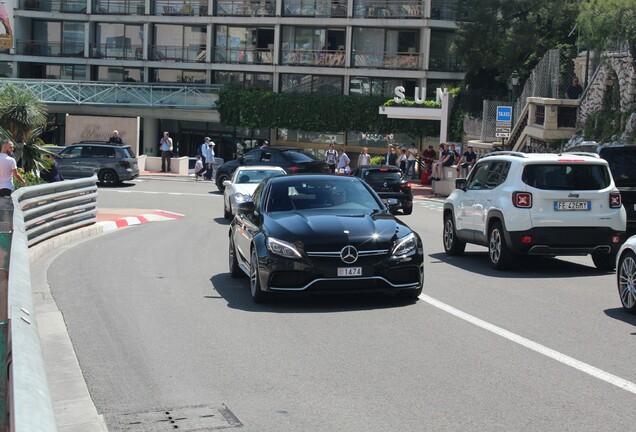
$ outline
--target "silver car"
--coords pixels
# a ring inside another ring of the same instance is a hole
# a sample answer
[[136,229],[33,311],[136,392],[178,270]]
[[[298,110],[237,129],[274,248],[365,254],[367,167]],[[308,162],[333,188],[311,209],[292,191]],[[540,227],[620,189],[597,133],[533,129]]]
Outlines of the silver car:
[[73,179],[97,175],[100,182],[107,184],[114,184],[133,179],[139,176],[139,168],[134,152],[130,146],[111,144],[100,142],[83,142],[70,145],[60,151],[57,157],[59,172],[64,179]]
[[285,170],[279,167],[267,166],[245,166],[237,168],[233,175],[231,180],[226,180],[223,182],[224,190],[224,218],[230,220],[236,213],[236,209],[237,203],[248,201],[252,200],[252,195],[259,183],[266,178],[274,176],[287,174]]

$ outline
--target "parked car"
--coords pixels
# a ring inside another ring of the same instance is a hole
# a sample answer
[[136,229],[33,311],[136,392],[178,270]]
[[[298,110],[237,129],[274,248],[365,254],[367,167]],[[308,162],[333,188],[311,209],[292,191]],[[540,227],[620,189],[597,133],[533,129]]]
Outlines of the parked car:
[[268,177],[287,174],[281,167],[258,166],[245,166],[237,168],[233,175],[231,180],[227,180],[222,184],[225,186],[224,193],[224,219],[231,219],[236,213],[236,207],[238,203],[250,201],[255,189],[261,181]]
[[467,179],[456,179],[456,190],[445,200],[443,218],[443,246],[448,255],[463,254],[467,242],[488,247],[490,263],[496,269],[509,268],[517,254],[552,256],[563,255],[591,255],[594,263],[598,269],[606,271],[614,268],[617,252],[625,238],[626,214],[621,202],[621,194],[614,184],[607,161],[593,154],[527,154],[515,152],[494,152],[483,157],[475,165]]
[[139,176],[139,170],[136,157],[131,147],[126,145],[109,144],[105,142],[84,142],[70,145],[60,151],[57,158],[60,173],[64,179],[72,179],[92,176],[96,174],[100,182],[107,184],[114,184],[124,181],[133,179]]
[[317,158],[311,154],[300,149],[281,147],[265,147],[251,150],[244,155],[235,160],[229,161],[220,166],[216,171],[215,178],[217,187],[222,193],[224,190],[223,182],[230,179],[235,170],[240,166],[263,165],[277,166],[283,168],[288,174],[313,173],[329,173],[329,167],[325,162]]
[[405,215],[411,214],[413,209],[413,196],[411,184],[409,181],[403,178],[403,173],[399,168],[388,166],[367,165],[358,167],[351,174],[361,179],[367,183],[382,199],[387,201],[392,200],[390,208],[393,213],[401,209]]
[[620,300],[624,309],[629,313],[636,314],[636,236],[632,236],[623,244],[617,255],[617,285]]
[[358,178],[348,176],[306,175],[269,177],[260,183],[253,195],[253,200],[237,204],[237,215],[231,222],[229,233],[229,269],[232,277],[239,277],[244,273],[249,276],[251,295],[255,302],[265,301],[270,293],[333,292],[339,293],[364,291],[396,293],[409,298],[416,298],[421,294],[423,283],[423,248],[421,238],[406,225],[395,218],[372,189]]
[[621,193],[621,199],[627,215],[627,235],[630,236],[636,234],[636,145],[606,145],[608,146],[598,146],[597,151],[601,158],[607,160],[615,185]]

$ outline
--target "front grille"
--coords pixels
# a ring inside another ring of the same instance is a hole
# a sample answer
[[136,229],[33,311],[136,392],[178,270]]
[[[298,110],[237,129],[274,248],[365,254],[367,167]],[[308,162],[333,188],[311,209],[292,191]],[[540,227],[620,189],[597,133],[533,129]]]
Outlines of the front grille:
[[316,283],[312,285],[310,289],[313,291],[330,291],[345,292],[350,291],[391,289],[390,285],[381,279],[346,279],[334,279],[317,281]]
[[291,289],[292,288],[298,288],[302,287],[306,285],[311,281],[308,275],[302,272],[294,271],[277,271],[272,274],[270,278],[270,286],[274,287]]
[[[321,251],[305,252],[309,257],[322,258],[340,258],[341,254],[340,250],[336,251]],[[375,250],[358,250],[358,257],[360,258],[374,256],[381,256],[389,254],[389,249],[377,249]]]
[[391,282],[395,284],[399,284],[416,283],[420,281],[420,272],[418,268],[413,267],[409,268],[404,268],[392,269],[387,272],[387,277]]

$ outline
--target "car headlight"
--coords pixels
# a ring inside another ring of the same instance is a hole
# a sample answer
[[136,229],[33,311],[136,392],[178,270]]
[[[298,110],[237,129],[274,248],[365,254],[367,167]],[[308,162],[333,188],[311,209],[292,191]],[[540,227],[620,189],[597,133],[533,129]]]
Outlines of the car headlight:
[[234,195],[236,203],[239,203],[251,201],[252,198],[251,195],[247,194],[239,193],[237,193]]
[[413,233],[411,233],[406,236],[402,238],[395,241],[392,249],[391,256],[400,256],[405,255],[411,252],[417,248],[417,236]]
[[276,255],[288,258],[297,259],[302,257],[300,251],[293,244],[280,240],[270,237],[266,238],[266,245],[268,250],[272,253]]

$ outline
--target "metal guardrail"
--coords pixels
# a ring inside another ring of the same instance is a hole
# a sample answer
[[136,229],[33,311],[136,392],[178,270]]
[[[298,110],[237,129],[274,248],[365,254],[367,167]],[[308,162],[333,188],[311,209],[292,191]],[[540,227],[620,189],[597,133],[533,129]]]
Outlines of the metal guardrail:
[[38,330],[33,307],[28,247],[51,237],[95,222],[96,218],[97,177],[67,181],[21,188],[12,194],[13,208],[13,231],[10,252],[10,269],[8,277],[8,318],[9,322],[8,343],[8,392],[10,412],[10,430],[16,432],[46,431],[55,432],[57,428],[42,354]]

